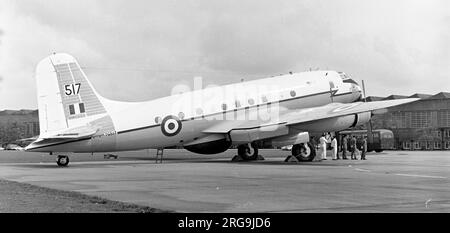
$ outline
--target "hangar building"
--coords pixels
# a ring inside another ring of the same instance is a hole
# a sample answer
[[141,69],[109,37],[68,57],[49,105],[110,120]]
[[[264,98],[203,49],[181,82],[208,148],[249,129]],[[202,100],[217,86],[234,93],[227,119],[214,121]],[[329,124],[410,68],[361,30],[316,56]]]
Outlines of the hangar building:
[[419,93],[409,96],[392,95],[384,98],[378,97],[367,97],[367,101],[372,101],[407,98],[420,98],[421,100],[406,104],[389,108],[384,113],[374,115],[372,119],[372,125],[373,129],[388,129],[393,131],[395,140],[395,149],[412,150],[450,150],[450,93],[446,92],[441,92],[434,95],[419,94]]

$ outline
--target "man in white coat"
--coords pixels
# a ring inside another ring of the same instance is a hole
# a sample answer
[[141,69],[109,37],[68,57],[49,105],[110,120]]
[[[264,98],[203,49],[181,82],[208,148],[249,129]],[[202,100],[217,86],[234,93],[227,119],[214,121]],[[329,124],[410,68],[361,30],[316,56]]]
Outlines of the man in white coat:
[[335,136],[334,135],[331,142],[332,150],[333,150],[332,153],[333,151],[332,156],[333,160],[337,160],[338,159],[337,155],[338,151],[337,140]]
[[321,153],[321,158],[322,160],[326,160],[326,147],[327,141],[325,137],[325,133],[324,135],[323,133],[319,140],[320,151]]

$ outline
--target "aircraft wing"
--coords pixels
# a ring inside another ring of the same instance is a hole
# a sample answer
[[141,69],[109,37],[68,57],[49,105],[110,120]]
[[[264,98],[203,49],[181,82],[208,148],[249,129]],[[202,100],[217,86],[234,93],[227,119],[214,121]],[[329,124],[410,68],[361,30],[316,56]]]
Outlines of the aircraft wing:
[[419,100],[419,98],[409,98],[407,99],[391,100],[368,102],[340,103],[333,103],[322,106],[295,110],[289,110],[281,114],[278,119],[263,123],[259,121],[252,120],[226,121],[220,124],[214,126],[203,131],[205,133],[227,133],[233,130],[255,128],[276,125],[282,125],[289,126],[307,122],[336,117],[377,110],[408,103]]
[[225,120],[207,129],[203,130],[203,133],[227,133],[233,129],[252,128],[258,127],[261,126],[261,121],[255,120]]
[[408,103],[419,100],[419,98],[409,98],[407,99],[391,100],[368,102],[341,103],[333,103],[326,105],[318,107],[309,108],[291,111],[281,116],[280,117],[280,121],[286,122],[286,126],[318,120],[348,115],[359,113],[372,111]]

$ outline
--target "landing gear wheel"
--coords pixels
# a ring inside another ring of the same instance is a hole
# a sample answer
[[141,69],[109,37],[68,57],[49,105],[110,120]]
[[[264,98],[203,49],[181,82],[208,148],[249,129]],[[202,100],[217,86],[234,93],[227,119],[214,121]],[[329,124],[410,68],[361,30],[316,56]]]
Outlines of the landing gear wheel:
[[299,161],[312,161],[315,157],[316,153],[315,149],[312,145],[311,143],[302,143],[294,145],[293,144],[292,151],[292,155],[296,157]]
[[253,144],[248,143],[250,144],[239,145],[237,149],[238,149],[238,155],[244,160],[257,160],[258,156],[258,148],[252,143]]
[[57,165],[63,167],[67,166],[69,163],[69,157],[64,155],[58,155],[57,160]]

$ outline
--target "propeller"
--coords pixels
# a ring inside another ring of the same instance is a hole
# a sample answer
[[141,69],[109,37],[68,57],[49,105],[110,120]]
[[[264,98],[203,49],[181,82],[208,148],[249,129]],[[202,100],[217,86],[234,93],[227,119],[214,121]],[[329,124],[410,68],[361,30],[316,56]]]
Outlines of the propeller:
[[364,96],[363,100],[364,98],[364,102],[366,102],[366,97],[367,99],[365,88],[364,80],[362,80],[363,95]]
[[[373,127],[372,122],[372,116],[374,115],[372,111],[371,113],[371,117],[366,125],[367,131],[367,143],[372,143],[373,141],[373,135],[372,131]],[[364,80],[362,80],[362,85],[364,100],[364,102],[367,102],[367,98],[366,93]]]

